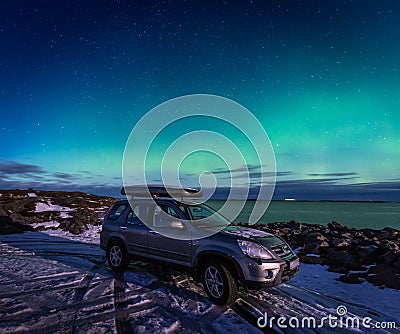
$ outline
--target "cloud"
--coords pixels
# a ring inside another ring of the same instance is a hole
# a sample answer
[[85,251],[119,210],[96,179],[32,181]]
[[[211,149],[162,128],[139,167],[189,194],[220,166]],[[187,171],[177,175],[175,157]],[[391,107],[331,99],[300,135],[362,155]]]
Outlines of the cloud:
[[88,176],[84,176],[87,178],[99,177],[103,177],[104,175],[91,172],[89,171],[83,170],[79,172]]
[[185,175],[184,173],[185,177],[198,177],[199,175],[195,173],[185,173]]
[[61,172],[46,171],[41,167],[37,165],[20,163],[13,161],[0,161],[0,189],[9,189],[39,187],[43,189],[52,188],[54,184],[61,188],[66,185],[70,186],[80,187],[80,184],[96,177],[101,176],[87,171],[82,171],[76,174]]
[[230,169],[222,168],[218,168],[212,171],[213,174],[228,174],[242,172],[257,170],[261,169],[260,165],[256,165],[248,164],[249,165],[244,165],[244,166],[229,170]]
[[327,177],[338,177],[351,176],[355,177],[359,175],[358,173],[352,172],[340,172],[338,173],[314,173],[306,174],[307,176],[320,177],[318,176]]
[[[306,175],[314,177],[307,179],[277,180],[273,199],[295,198],[299,200],[328,200],[393,201],[400,202],[400,179],[385,180],[381,182],[359,183],[354,182],[359,174],[352,172],[342,172],[338,173],[311,173]],[[111,184],[95,182],[87,184],[90,175],[98,175],[90,172],[82,171],[78,174],[62,173],[54,173],[43,170],[40,166],[9,161],[2,161],[0,165],[0,189],[25,189],[30,188],[46,190],[79,191],[101,195],[120,197],[120,184]],[[255,165],[248,166],[250,178],[247,183],[250,188],[250,197],[255,198],[261,186],[265,186],[256,181],[260,179],[260,167]],[[232,170],[221,169],[216,171],[223,177],[228,176],[232,173],[232,177],[244,177],[245,166]],[[229,188],[221,187],[217,189],[216,197],[222,198],[229,193]],[[288,176],[295,174],[289,171],[277,172],[277,176]],[[266,171],[263,176],[271,176],[271,172]],[[86,184],[82,184],[86,180]]]
[[[389,182],[352,183],[344,184],[337,184],[338,179],[334,178],[328,179],[289,180],[277,182],[274,195],[274,199],[295,198],[301,200],[328,200],[373,201],[400,201],[400,182],[393,181]],[[352,179],[350,176],[348,179]]]
[[0,178],[0,189],[25,189],[32,188],[36,190],[68,191],[78,191],[100,195],[106,196],[117,197],[121,197],[120,191],[121,187],[120,185],[117,186],[104,183],[88,184],[86,185],[68,182],[44,182],[34,181],[30,182],[24,181],[14,181],[4,180]]
[[[336,184],[330,180],[320,181],[322,180],[291,180],[277,182],[273,196],[273,200],[282,200],[286,198],[294,198],[297,200],[313,200],[317,201],[324,200],[349,201],[377,201],[400,202],[400,182],[380,182],[353,184]],[[214,197],[217,199],[223,199],[227,197],[230,191],[230,187],[221,187],[216,190]],[[260,185],[251,185],[249,192],[249,199],[255,199],[260,189]]]
[[230,178],[242,179],[246,180],[248,178],[252,180],[252,181],[256,180],[260,180],[263,176],[263,178],[273,177],[274,176],[279,177],[292,175],[295,173],[288,171],[275,172],[266,171],[262,172],[254,170],[253,171],[249,171],[248,176],[247,173],[243,173],[235,175],[228,175],[224,177],[220,178],[223,179],[232,179]]
[[[289,171],[273,172],[267,171],[263,172],[251,171],[253,172],[249,172],[249,177],[253,179],[259,179],[262,177],[273,177],[274,175],[277,177],[279,177],[293,175],[294,173]],[[239,178],[242,177],[246,177],[246,174],[242,174],[240,175],[235,176]]]
[[81,178],[77,176],[72,174],[66,173],[53,173],[52,176],[58,179],[65,180],[75,180]]
[[241,167],[229,170],[225,168],[219,168],[211,172],[214,174],[225,174],[227,175],[219,178],[224,179],[239,178],[248,179],[246,178],[255,179],[259,179],[262,177],[270,177],[274,176],[280,177],[284,176],[293,175],[294,173],[290,171],[273,172],[269,171],[261,171],[261,165],[254,165],[248,164],[250,165],[245,165]]
[[[335,200],[358,201],[385,201],[400,202],[400,181],[344,184],[336,184],[334,178],[322,180],[320,179],[296,180],[277,181],[273,198],[274,200],[282,200],[286,198],[294,198],[298,200]],[[50,182],[36,182],[13,181],[5,180],[0,178],[0,189],[23,189],[32,188],[42,190],[77,191],[115,197],[121,197],[120,192],[120,185],[115,185],[104,183],[89,184],[85,185],[74,183]],[[231,188],[225,187],[221,187],[216,190],[215,198],[220,199],[225,198]],[[256,198],[261,185],[251,184],[250,193],[250,198]]]
[[29,164],[25,164],[12,161],[6,161],[4,162],[0,162],[0,173],[4,175],[26,174],[42,174],[46,172],[40,167],[36,165]]

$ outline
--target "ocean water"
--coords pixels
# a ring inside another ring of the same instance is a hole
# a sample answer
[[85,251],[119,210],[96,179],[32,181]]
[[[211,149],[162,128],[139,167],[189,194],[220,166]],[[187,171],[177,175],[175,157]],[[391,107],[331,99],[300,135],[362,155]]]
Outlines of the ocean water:
[[[400,203],[362,202],[328,202],[298,201],[271,201],[269,206],[266,212],[258,223],[267,223],[279,221],[286,221],[295,220],[303,223],[320,224],[325,225],[334,220],[343,224],[357,228],[368,228],[381,229],[385,227],[391,227],[400,230]],[[234,223],[243,222],[248,222],[248,218],[254,205],[254,201],[248,201]],[[213,200],[206,203],[215,209],[220,208],[225,202]]]

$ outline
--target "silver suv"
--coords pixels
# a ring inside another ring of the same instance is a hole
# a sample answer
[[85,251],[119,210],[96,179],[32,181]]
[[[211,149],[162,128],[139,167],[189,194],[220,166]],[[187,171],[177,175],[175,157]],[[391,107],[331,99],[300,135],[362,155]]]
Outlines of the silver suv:
[[[233,225],[207,205],[185,200],[179,201],[171,197],[164,187],[149,188],[153,198],[136,198],[132,200],[121,200],[115,203],[105,216],[100,237],[100,246],[106,253],[110,267],[117,272],[124,271],[132,258],[148,261],[154,261],[188,270],[198,282],[202,282],[204,289],[211,301],[218,305],[230,305],[237,299],[237,288],[251,289],[275,286],[292,278],[297,274],[299,267],[299,260],[287,243],[273,234],[253,229]],[[217,225],[225,222],[225,227],[220,231],[210,236],[194,240],[171,238],[162,234],[163,228],[180,232],[197,230],[196,221],[210,216]],[[171,220],[163,223],[159,218],[160,212],[167,213]],[[181,194],[193,194],[194,190],[186,187]]]

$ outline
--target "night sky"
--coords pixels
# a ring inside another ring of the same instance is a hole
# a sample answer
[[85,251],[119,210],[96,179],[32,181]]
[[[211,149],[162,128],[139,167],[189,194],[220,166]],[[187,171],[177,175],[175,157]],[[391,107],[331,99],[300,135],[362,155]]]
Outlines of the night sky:
[[[121,183],[121,166],[125,143],[133,127],[146,112],[169,99],[188,94],[213,94],[229,98],[248,108],[259,120],[268,134],[276,155],[277,183],[275,198],[370,200],[400,200],[400,1],[298,1],[2,1],[0,5],[0,189],[22,188],[76,190],[117,195]],[[198,172],[199,163],[193,163],[193,170],[186,166],[187,183]],[[249,164],[251,177],[256,179],[259,172],[257,165]],[[220,166],[211,164],[208,169],[221,172]],[[239,165],[232,175],[242,172]]]

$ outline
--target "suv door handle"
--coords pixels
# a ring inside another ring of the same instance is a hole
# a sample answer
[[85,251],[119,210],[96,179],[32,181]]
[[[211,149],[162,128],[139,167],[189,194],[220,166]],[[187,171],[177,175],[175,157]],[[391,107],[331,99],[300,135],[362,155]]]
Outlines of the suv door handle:
[[120,229],[125,230],[128,228],[125,226],[120,226]]
[[159,233],[153,230],[149,230],[149,233],[156,234],[157,234]]

